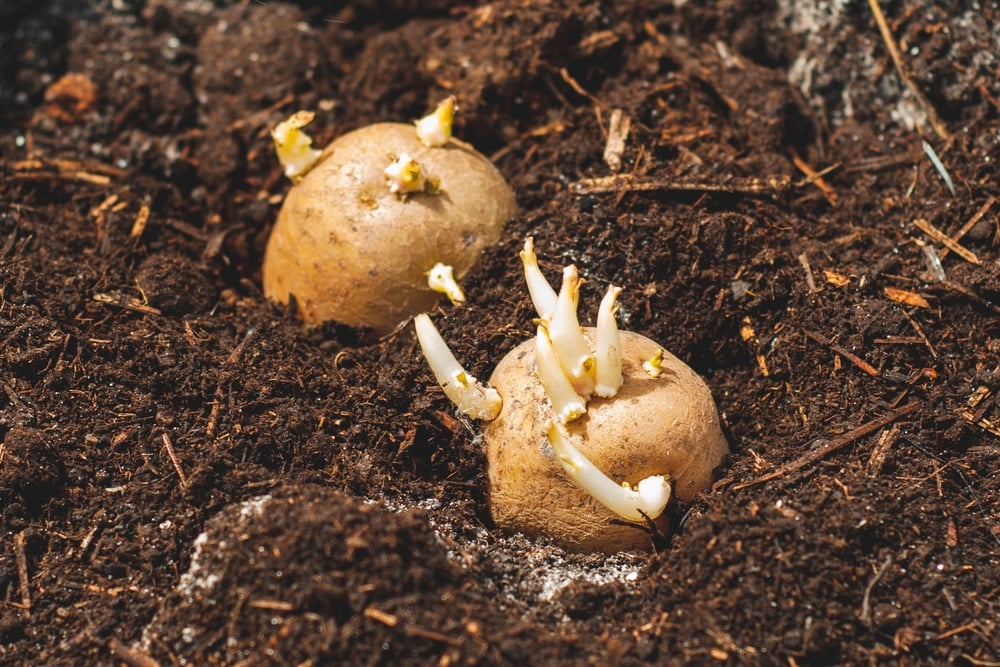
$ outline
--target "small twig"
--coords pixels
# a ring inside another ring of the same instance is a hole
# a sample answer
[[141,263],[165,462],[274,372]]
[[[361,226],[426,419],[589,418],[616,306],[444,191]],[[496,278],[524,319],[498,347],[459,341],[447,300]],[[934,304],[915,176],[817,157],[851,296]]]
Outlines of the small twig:
[[977,623],[973,622],[942,632],[934,638],[939,641],[969,631],[976,631],[979,627]]
[[902,313],[911,325],[919,337],[926,346],[935,360],[938,356],[936,350],[927,337],[920,326],[906,310],[901,310]]
[[793,163],[806,177],[804,184],[812,184],[816,186],[831,205],[836,205],[837,201],[837,195],[835,190],[824,180],[823,176],[827,173],[836,169],[838,165],[833,165],[824,169],[821,173],[815,170],[793,150],[791,153],[791,158]]
[[946,279],[939,284],[943,287],[949,289],[963,295],[979,305],[988,309],[995,313],[1000,314],[1000,306],[999,306],[984,298],[970,288],[963,284],[954,282]]
[[[997,201],[996,196],[991,196],[980,208],[955,234],[949,238],[956,243],[961,239],[975,226]],[[938,254],[938,259],[943,259],[948,253],[950,248],[946,246]]]
[[859,614],[859,619],[871,628],[872,622],[870,604],[870,598],[873,588],[885,573],[893,560],[890,553],[866,586]]
[[732,490],[738,490],[770,481],[799,470],[826,457],[833,452],[863,437],[868,435],[917,410],[922,404],[918,401],[912,401],[829,441],[825,444],[810,451],[796,460],[786,464],[773,471],[758,478],[734,485]]
[[290,612],[294,610],[294,604],[285,601],[269,599],[258,599],[252,601],[247,605],[251,608],[283,612]]
[[144,652],[126,646],[116,639],[112,637],[108,642],[108,647],[112,654],[130,667],[161,667],[161,663]]
[[105,293],[95,293],[92,297],[95,302],[109,305],[140,313],[152,315],[162,315],[161,310],[146,304],[137,298]]
[[598,98],[589,92],[571,76],[566,68],[559,68],[560,77],[578,94],[586,98],[597,107],[604,111],[609,111],[608,106]]
[[807,286],[809,289],[810,293],[816,293],[818,290],[808,257],[807,253],[803,252],[797,256],[797,259],[802,266],[805,272]]
[[209,438],[214,436],[217,425],[218,418],[222,400],[224,397],[223,386],[229,379],[229,369],[238,362],[251,338],[257,333],[257,327],[250,327],[247,331],[242,341],[235,346],[225,362],[225,369],[224,376],[217,386],[214,393],[214,397],[206,429],[206,434]]
[[404,628],[404,631],[408,636],[421,638],[441,643],[458,648],[463,645],[461,640],[436,632],[418,627],[408,623]]
[[821,334],[814,332],[804,330],[805,334],[821,345],[826,345],[849,361],[865,373],[873,377],[880,377],[879,372],[869,363],[843,347],[831,341]]
[[[424,629],[411,624],[405,624],[402,629],[407,636],[420,638],[446,644],[455,647],[461,647],[462,643],[460,640],[434,631]],[[366,607],[363,611],[363,616],[369,619],[380,623],[390,628],[395,628],[399,623],[399,617],[393,614],[379,609],[375,607]]]
[[898,437],[900,430],[899,425],[895,424],[881,434],[876,445],[870,454],[868,465],[868,472],[869,476],[874,477],[880,474],[883,467],[889,451]]
[[363,617],[379,622],[388,627],[395,627],[398,623],[398,618],[397,616],[374,607],[366,607],[363,611]]
[[16,181],[41,181],[58,180],[72,182],[82,182],[91,184],[104,186],[110,184],[111,180],[109,177],[102,175],[76,171],[58,172],[50,172],[41,171],[37,172],[16,172],[8,177]]
[[176,455],[172,442],[169,436],[166,432],[162,432],[161,437],[168,454],[177,473],[182,487],[185,487],[189,484],[187,478]]
[[929,101],[923,94],[908,74],[901,54],[895,42],[878,0],[869,0],[869,4],[882,37],[888,49],[897,71],[900,77],[920,104],[932,128],[941,139],[949,139],[949,133],[938,117],[936,111]]
[[16,563],[19,579],[19,585],[21,597],[21,601],[20,608],[23,610],[26,617],[30,617],[31,599],[26,555],[25,551],[26,545],[25,531],[21,531],[14,536],[14,543]]
[[616,108],[612,110],[609,122],[607,141],[604,148],[603,159],[610,169],[615,172],[619,171],[622,165],[621,159],[625,149],[626,142],[631,126],[631,120],[630,116],[625,116],[622,109]]
[[791,186],[790,178],[782,175],[759,178],[734,178],[723,181],[707,181],[695,179],[679,179],[635,178],[627,174],[617,174],[612,176],[584,179],[570,185],[573,192],[580,195],[625,191],[702,192],[717,192],[739,194],[746,196],[775,196],[786,192]]

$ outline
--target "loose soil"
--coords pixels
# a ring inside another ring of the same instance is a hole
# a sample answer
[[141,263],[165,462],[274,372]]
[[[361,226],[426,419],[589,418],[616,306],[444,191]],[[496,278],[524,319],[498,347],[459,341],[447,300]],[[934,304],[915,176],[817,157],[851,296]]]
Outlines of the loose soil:
[[[883,2],[887,42],[868,2],[521,2],[214,3],[209,0],[6,0],[0,14],[0,663],[14,665],[866,664],[1000,664],[1000,191],[1000,12],[997,2]],[[733,448],[710,492],[669,508],[673,531],[642,554],[569,554],[542,540],[506,534],[490,523],[479,426],[459,417],[434,383],[407,325],[383,338],[333,323],[304,330],[290,309],[269,304],[259,289],[263,245],[289,185],[276,162],[267,131],[295,109],[314,109],[317,144],[372,121],[415,119],[448,93],[461,101],[456,134],[490,156],[516,190],[522,212],[464,282],[469,303],[456,309],[443,300],[432,316],[471,372],[480,377],[534,329],[516,252],[530,233],[550,278],[572,261],[586,278],[580,312],[593,313],[607,283],[623,286],[621,324],[657,340],[707,378]],[[631,123],[621,154],[604,155],[617,113]]]

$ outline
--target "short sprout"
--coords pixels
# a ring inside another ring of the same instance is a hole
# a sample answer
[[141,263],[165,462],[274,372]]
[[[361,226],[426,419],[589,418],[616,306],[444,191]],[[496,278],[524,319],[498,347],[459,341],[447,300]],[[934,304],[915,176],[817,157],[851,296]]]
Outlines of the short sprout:
[[643,368],[648,375],[652,378],[655,379],[660,377],[663,371],[662,364],[664,356],[664,350],[661,348],[650,358],[643,363]]
[[427,176],[419,163],[409,155],[404,153],[395,158],[391,164],[383,170],[391,193],[404,196],[409,194],[425,192],[429,194],[436,194],[439,189],[439,182],[436,178]]
[[431,269],[428,273],[428,285],[432,290],[446,295],[453,305],[459,305],[465,302],[465,295],[461,288],[455,280],[453,267],[442,263],[438,262]]
[[641,522],[657,518],[664,510],[669,500],[671,492],[670,485],[665,476],[661,475],[650,476],[640,481],[634,490],[626,481],[618,485],[589,461],[571,442],[567,434],[557,424],[551,424],[548,430],[547,439],[567,476],[600,503],[626,521]]
[[427,147],[442,147],[451,139],[454,114],[458,110],[455,96],[450,96],[437,105],[434,111],[416,122],[416,132],[420,141]]
[[315,116],[315,112],[300,110],[275,126],[271,133],[278,159],[284,169],[285,175],[295,183],[299,182],[317,162],[322,152],[317,149],[312,148],[313,138],[301,129],[311,123]]

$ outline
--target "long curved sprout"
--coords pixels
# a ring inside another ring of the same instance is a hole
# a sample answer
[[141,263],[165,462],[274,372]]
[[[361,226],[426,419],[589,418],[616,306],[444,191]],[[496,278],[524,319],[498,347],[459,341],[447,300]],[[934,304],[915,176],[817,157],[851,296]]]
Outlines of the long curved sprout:
[[496,390],[481,384],[459,364],[427,314],[421,313],[414,318],[414,325],[419,343],[431,369],[445,393],[463,413],[472,418],[489,421],[495,419],[499,414],[502,407],[502,400]]
[[623,519],[639,523],[657,518],[664,510],[669,500],[671,493],[670,485],[665,476],[659,475],[648,477],[640,481],[634,489],[626,483],[617,484],[599,469],[573,445],[561,427],[554,423],[548,428],[547,438],[556,456],[568,477],[603,505]]

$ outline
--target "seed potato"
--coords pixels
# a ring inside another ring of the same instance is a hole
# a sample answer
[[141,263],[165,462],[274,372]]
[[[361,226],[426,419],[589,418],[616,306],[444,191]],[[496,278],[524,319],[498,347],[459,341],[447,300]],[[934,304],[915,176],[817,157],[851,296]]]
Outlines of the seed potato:
[[[293,297],[300,317],[309,325],[331,320],[385,334],[412,315],[431,308],[439,298],[427,285],[427,272],[439,262],[451,266],[459,279],[474,265],[484,248],[499,241],[504,223],[517,213],[515,195],[495,167],[471,146],[453,138],[444,147],[428,147],[418,140],[413,124],[378,123],[344,134],[327,147],[314,167],[288,193],[269,240],[262,269],[265,296],[285,304]],[[403,195],[390,192],[384,171],[400,154],[412,157],[428,177],[439,179],[439,193],[419,192]]]
[[[642,365],[662,349],[657,343],[634,332],[621,331],[623,385],[613,399],[592,398],[583,417],[565,425],[578,450],[612,479],[635,484],[648,476],[668,474],[674,496],[687,501],[711,486],[713,471],[729,451],[709,388],[695,372],[676,357],[664,351],[660,378],[651,378]],[[484,426],[492,516],[499,527],[535,535],[546,535],[569,550],[607,552],[648,549],[651,542],[646,527],[622,521],[565,476],[546,439],[546,430],[555,417],[535,371],[535,344],[532,339],[516,347],[498,364],[489,382],[504,399],[498,418]],[[665,514],[654,520],[659,530],[667,530]],[[596,330],[584,328],[585,336],[593,347]]]

